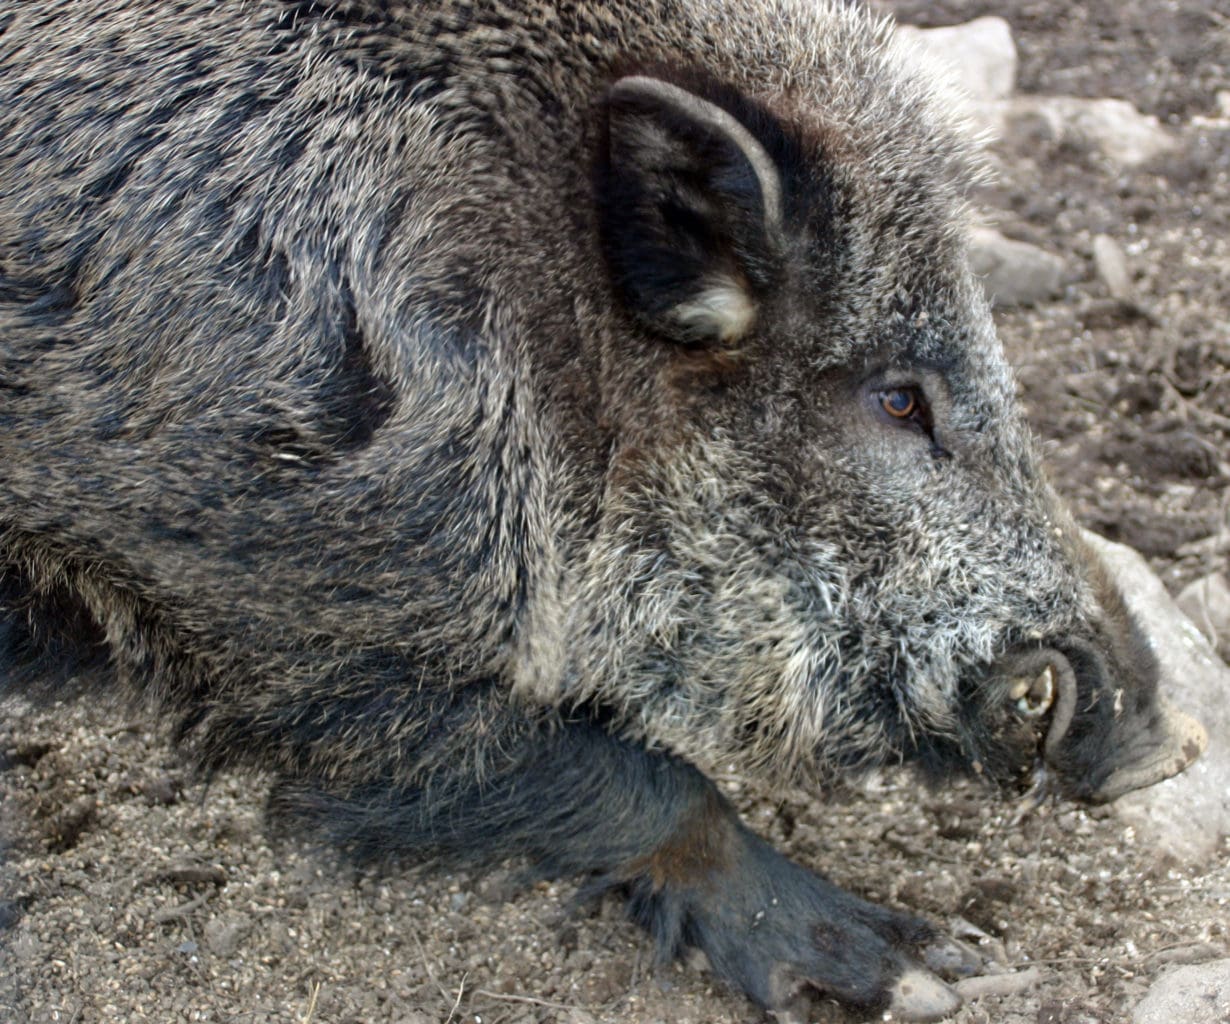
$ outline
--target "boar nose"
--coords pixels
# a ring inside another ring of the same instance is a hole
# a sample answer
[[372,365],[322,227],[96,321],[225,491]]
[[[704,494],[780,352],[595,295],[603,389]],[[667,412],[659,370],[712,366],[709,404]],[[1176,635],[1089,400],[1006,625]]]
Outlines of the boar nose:
[[1163,699],[1161,703],[1159,718],[1148,743],[1142,745],[1140,753],[1128,762],[1115,768],[1098,786],[1090,796],[1093,802],[1109,802],[1131,791],[1152,785],[1181,772],[1205,751],[1208,740],[1207,733],[1201,724]]

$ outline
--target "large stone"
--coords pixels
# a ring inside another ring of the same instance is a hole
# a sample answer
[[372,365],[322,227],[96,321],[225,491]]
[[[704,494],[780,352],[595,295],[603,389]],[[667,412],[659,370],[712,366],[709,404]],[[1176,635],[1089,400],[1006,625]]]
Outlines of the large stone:
[[1009,239],[991,228],[978,227],[970,235],[970,261],[975,274],[981,277],[985,291],[994,305],[1003,307],[1033,304],[1057,296],[1062,288],[1065,266],[1060,258],[1031,244]]
[[1143,999],[1134,1009],[1132,1017],[1133,1024],[1223,1024],[1230,1019],[1230,959],[1221,959],[1204,964],[1181,967],[1166,973],[1153,983]]
[[1217,572],[1195,581],[1182,590],[1176,599],[1179,607],[1216,647],[1223,658],[1230,655],[1230,584],[1223,573]]
[[929,29],[901,26],[898,30],[899,34],[913,43],[924,59],[932,63],[946,79],[978,103],[1004,99],[1014,91],[1018,59],[1009,24],[1002,18],[987,15],[959,25]]
[[1179,142],[1151,115],[1142,114],[1129,103],[1118,99],[1086,99],[1073,97],[1026,95],[979,106],[979,113],[996,134],[1008,141],[1042,138],[1096,152],[1112,162],[1126,168],[1134,167],[1177,148]]
[[1230,833],[1230,671],[1195,625],[1184,615],[1142,557],[1131,549],[1087,532],[1086,536],[1122,590],[1127,603],[1151,643],[1161,667],[1161,690],[1179,709],[1201,721],[1209,737],[1205,753],[1182,774],[1123,797],[1111,805],[1115,814],[1135,829],[1139,841],[1186,864],[1198,864],[1214,853],[1222,836]]

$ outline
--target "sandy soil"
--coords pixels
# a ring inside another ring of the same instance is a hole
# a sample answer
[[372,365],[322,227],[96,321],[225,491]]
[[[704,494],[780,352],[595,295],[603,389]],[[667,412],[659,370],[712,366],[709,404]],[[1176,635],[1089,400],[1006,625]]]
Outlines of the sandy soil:
[[[716,1024],[764,1019],[744,999],[725,990],[696,963],[655,966],[646,941],[613,901],[574,907],[570,882],[525,886],[512,868],[491,875],[418,875],[409,864],[360,871],[301,840],[272,842],[262,827],[263,780],[232,775],[195,780],[146,721],[79,704],[37,712],[9,703],[0,714],[0,821],[11,846],[0,880],[0,1021],[394,1022]],[[1230,122],[1219,118],[1216,92],[1230,89],[1230,13],[1210,1],[1026,0],[1022,3],[901,0],[892,6],[914,24],[945,24],[992,12],[1008,16],[1021,51],[1021,90],[1128,99],[1173,127],[1184,143],[1179,153],[1132,172],[1119,171],[1084,152],[1031,141],[1000,146],[1001,182],[982,198],[1006,233],[1064,254],[1072,271],[1064,297],[1033,309],[1003,313],[999,322],[1057,483],[1086,523],[1143,551],[1172,588],[1226,565],[1230,484]],[[971,785],[931,794],[894,775],[822,802],[800,793],[769,799],[731,778],[726,783],[754,826],[788,852],[869,898],[924,912],[1011,967],[1038,965],[1042,980],[1028,991],[969,1003],[954,1019],[965,1024],[1107,1024],[1123,1020],[1164,965],[1225,956],[1230,948],[1230,841],[1206,864],[1182,867],[1164,861],[1109,815],[1056,804],[1025,815]],[[1090,244],[1097,233],[1112,235],[1128,252],[1138,294],[1132,304],[1111,300],[1094,272]],[[833,1004],[816,1003],[815,1020],[848,1020]]]

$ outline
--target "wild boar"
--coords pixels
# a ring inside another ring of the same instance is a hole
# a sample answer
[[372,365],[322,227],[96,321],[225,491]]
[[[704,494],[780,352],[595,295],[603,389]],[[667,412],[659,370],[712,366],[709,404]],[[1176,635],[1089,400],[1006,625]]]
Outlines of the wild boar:
[[1013,785],[1036,763],[1070,796],[1101,800],[1178,770],[1200,751],[1200,727],[1162,704],[1149,649],[1044,477],[966,250],[967,190],[981,163],[943,94],[899,50],[887,25],[837,0],[543,2],[64,0],[11,6],[0,17],[0,614],[11,690],[56,692],[52,679],[75,677],[161,707],[183,746],[205,768],[258,765],[279,773],[278,806],[326,823],[339,840],[367,853],[397,848],[440,860],[523,855],[545,874],[589,874],[622,891],[665,955],[698,946],[721,977],[771,1009],[812,985],[850,1004],[923,1020],[952,1010],[957,996],[911,957],[938,936],[924,921],[859,900],[781,856],[744,826],[705,773],[728,764],[767,780],[813,783],[883,764],[915,764],[936,778],[964,770]]

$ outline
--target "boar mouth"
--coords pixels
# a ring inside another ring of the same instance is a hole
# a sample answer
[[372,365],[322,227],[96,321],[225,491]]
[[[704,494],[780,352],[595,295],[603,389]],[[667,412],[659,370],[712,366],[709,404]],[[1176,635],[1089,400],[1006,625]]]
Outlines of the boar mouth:
[[[1091,803],[1107,803],[1133,790],[1145,788],[1181,772],[1201,755],[1207,745],[1207,735],[1201,724],[1158,696],[1147,712],[1122,710],[1118,694],[1108,699],[1114,704],[1110,716],[1102,715],[1104,735],[1095,739],[1091,734],[1092,717],[1082,713],[1080,726],[1073,729],[1081,683],[1068,655],[1049,647],[1012,657],[1008,671],[1006,695],[1021,717],[1042,719],[1045,730],[1040,739],[1038,782],[1043,787],[1054,777],[1060,788],[1078,798]],[[1106,673],[1100,659],[1074,649],[1073,656],[1087,669],[1088,711],[1113,690],[1106,685]]]

